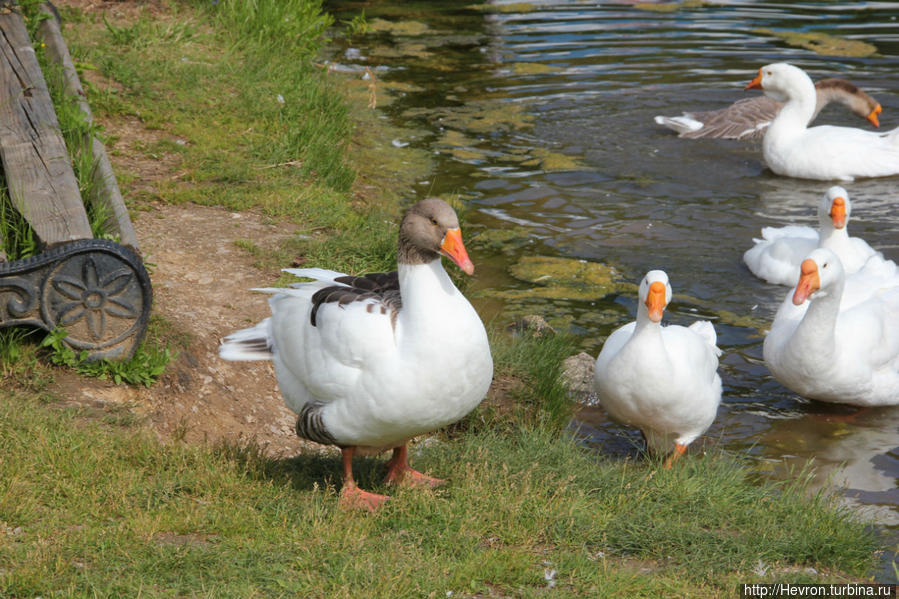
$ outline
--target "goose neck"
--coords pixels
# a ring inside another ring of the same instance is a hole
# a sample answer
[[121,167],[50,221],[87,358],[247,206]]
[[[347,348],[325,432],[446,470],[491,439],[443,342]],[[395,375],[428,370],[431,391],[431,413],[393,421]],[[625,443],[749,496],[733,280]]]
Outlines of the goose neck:
[[401,316],[406,315],[419,319],[423,314],[434,313],[438,311],[441,304],[452,299],[459,293],[443,267],[440,258],[422,264],[398,264],[398,277],[403,306]]
[[800,347],[810,347],[815,348],[815,353],[821,355],[832,352],[835,342],[836,321],[838,316],[843,285],[842,281],[835,285],[824,294],[816,293],[794,334],[794,342]]
[[839,229],[835,228],[832,224],[828,223],[828,226],[822,226],[820,231],[819,246],[822,247],[827,247],[832,249],[843,245],[848,241],[849,237],[845,226]]

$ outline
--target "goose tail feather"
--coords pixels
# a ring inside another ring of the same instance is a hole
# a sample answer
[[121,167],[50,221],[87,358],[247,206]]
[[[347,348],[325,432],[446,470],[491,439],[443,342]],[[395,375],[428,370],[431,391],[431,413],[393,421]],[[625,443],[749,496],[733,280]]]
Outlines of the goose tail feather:
[[270,318],[267,318],[253,327],[237,331],[225,337],[219,348],[219,354],[222,359],[232,361],[242,361],[271,360],[273,356],[274,342],[271,333]]

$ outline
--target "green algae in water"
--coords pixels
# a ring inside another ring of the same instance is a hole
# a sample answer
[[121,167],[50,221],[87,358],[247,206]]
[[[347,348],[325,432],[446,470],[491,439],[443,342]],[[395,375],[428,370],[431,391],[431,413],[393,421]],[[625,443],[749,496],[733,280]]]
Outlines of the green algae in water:
[[444,126],[476,133],[487,133],[499,131],[505,132],[526,129],[533,126],[534,116],[527,113],[521,104],[499,102],[495,99],[473,101],[469,100],[467,105],[446,110],[435,111],[434,116],[440,118]]
[[393,92],[405,94],[422,92],[426,89],[411,83],[391,80],[384,81],[379,79],[378,83],[381,87],[389,90]]
[[369,30],[379,32],[387,32],[393,35],[404,36],[416,36],[424,34],[430,30],[427,24],[416,21],[390,21],[383,19],[374,19],[369,24]]
[[456,159],[462,162],[482,161],[486,160],[486,154],[482,152],[475,150],[463,148],[454,148],[448,151]]
[[575,170],[583,166],[581,162],[576,158],[571,156],[541,148],[533,149],[532,155],[535,157],[522,163],[525,166],[535,166],[547,171]]
[[416,43],[398,43],[390,46],[375,46],[368,51],[369,55],[381,58],[396,59],[411,57],[423,59],[433,58],[434,54],[428,50],[426,44]]
[[777,37],[789,45],[800,47],[813,51],[820,55],[829,56],[869,57],[877,54],[876,46],[863,41],[852,40],[823,33],[812,33],[781,31],[774,31],[770,29],[755,29],[753,33]]
[[485,160],[487,155],[483,152],[473,147],[479,142],[467,137],[463,133],[448,128],[441,139],[436,145],[440,149],[446,151],[458,160],[465,162],[472,161]]
[[479,136],[484,134],[525,130],[533,127],[534,115],[527,113],[524,105],[517,103],[502,103],[503,98],[483,99],[459,98],[465,105],[449,107],[445,106],[434,109],[428,108],[412,108],[403,112],[407,118],[425,118],[436,127],[462,131]]
[[528,75],[549,73],[562,71],[562,68],[535,62],[518,62],[508,65],[516,75]]
[[438,143],[439,146],[456,148],[469,147],[476,145],[477,141],[465,136],[462,132],[451,129],[447,129]]
[[598,263],[583,260],[559,257],[541,256],[525,256],[510,267],[510,273],[517,279],[537,285],[537,287],[525,290],[508,290],[496,292],[498,296],[508,299],[534,298],[573,299],[589,300],[603,297],[611,293],[632,291],[636,289],[635,285],[621,279],[619,273],[612,267]]
[[645,2],[634,4],[634,8],[647,11],[664,12],[674,12],[683,9],[692,9],[699,8],[713,4],[713,3],[702,0],[686,0],[679,2],[663,2],[657,3]]
[[485,4],[469,5],[467,8],[484,12],[505,13],[528,13],[538,10],[535,4],[522,2],[522,3],[499,4],[495,5],[491,4]]
[[515,226],[511,227],[497,228],[486,229],[477,233],[471,240],[472,245],[483,251],[493,251],[497,252],[510,253],[527,244],[532,241],[532,236],[531,232],[528,228],[520,226]]

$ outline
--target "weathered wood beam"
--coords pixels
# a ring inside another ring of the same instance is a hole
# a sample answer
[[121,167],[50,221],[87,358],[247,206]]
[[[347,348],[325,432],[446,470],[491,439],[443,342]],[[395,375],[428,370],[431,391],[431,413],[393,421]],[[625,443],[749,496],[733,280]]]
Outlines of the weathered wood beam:
[[29,38],[19,7],[4,1],[0,6],[0,152],[9,193],[13,203],[30,225],[41,242],[51,245],[78,239],[93,238],[76,180],[47,87]]
[[[109,217],[104,224],[105,228],[118,235],[122,244],[138,251],[138,241],[104,145],[96,136],[92,136],[91,142],[93,162],[92,177],[95,188],[95,195],[87,200],[98,203]],[[62,68],[66,93],[76,99],[79,107],[88,122],[93,124],[93,117],[78,75],[62,35],[57,16],[46,2],[39,8],[48,17],[40,23],[37,33],[46,45],[48,57]]]

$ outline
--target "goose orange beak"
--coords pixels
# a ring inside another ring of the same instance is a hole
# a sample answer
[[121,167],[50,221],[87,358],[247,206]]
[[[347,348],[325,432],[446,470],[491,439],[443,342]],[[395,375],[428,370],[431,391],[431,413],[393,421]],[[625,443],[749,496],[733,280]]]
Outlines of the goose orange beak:
[[798,306],[805,302],[808,297],[820,288],[820,282],[817,265],[812,259],[805,259],[801,265],[801,273],[799,281],[793,295],[793,303]]
[[748,84],[746,86],[743,90],[756,89],[762,89],[762,83],[761,85],[762,77],[762,69],[760,68],[757,76]]
[[878,103],[875,107],[866,117],[867,120],[876,127],[879,127],[879,122],[878,115],[882,113],[882,106]]
[[474,266],[468,255],[462,239],[460,228],[455,228],[447,231],[440,247],[441,253],[445,255],[458,265],[466,274],[472,275],[474,271]]
[[832,219],[834,227],[841,230],[845,225],[846,221],[846,212],[845,199],[842,197],[838,197],[833,200],[832,208],[829,214]]
[[662,320],[663,311],[666,305],[666,288],[663,283],[656,281],[650,285],[648,294],[645,303],[648,309],[650,321],[659,322]]

